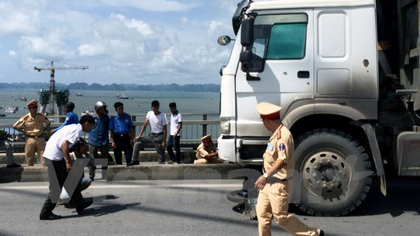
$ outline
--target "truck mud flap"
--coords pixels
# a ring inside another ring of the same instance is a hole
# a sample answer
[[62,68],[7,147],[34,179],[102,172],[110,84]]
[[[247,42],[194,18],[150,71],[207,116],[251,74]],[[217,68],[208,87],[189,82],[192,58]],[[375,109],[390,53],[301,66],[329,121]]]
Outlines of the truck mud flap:
[[387,194],[386,181],[385,172],[381,155],[379,148],[379,147],[375,134],[374,130],[370,124],[364,123],[366,124],[361,125],[361,126],[365,132],[367,137],[369,141],[370,149],[371,149],[374,162],[377,174],[380,179],[380,186],[381,192],[385,197]]

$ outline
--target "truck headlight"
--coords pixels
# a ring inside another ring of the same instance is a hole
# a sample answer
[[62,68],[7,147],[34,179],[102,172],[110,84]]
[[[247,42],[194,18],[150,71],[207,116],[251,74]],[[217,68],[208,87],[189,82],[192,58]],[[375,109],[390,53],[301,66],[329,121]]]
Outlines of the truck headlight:
[[220,118],[220,130],[222,134],[229,134],[230,132],[230,118]]

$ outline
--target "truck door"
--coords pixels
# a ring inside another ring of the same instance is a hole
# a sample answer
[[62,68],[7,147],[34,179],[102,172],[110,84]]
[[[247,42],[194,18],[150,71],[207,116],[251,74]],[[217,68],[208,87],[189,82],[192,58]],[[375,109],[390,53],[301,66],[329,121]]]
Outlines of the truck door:
[[264,101],[282,105],[281,117],[283,117],[288,108],[294,101],[307,99],[311,100],[313,96],[314,67],[313,62],[313,10],[309,9],[310,10],[265,12],[259,12],[255,19],[253,28],[254,34],[254,42],[252,48],[252,66],[249,71],[249,77],[239,66],[236,75],[236,95],[237,109],[236,132],[239,139],[250,139],[260,137],[267,137],[271,135],[263,126],[256,109],[257,104]]

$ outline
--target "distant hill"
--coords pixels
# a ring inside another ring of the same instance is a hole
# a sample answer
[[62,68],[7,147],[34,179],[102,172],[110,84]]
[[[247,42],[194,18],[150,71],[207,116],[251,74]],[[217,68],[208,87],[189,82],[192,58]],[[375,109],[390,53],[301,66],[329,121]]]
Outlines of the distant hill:
[[[174,83],[170,84],[152,85],[125,84],[117,84],[103,85],[96,83],[90,85],[86,83],[72,83],[68,85],[57,83],[56,86],[58,88],[66,88],[70,90],[97,90],[120,91],[174,91],[197,92],[220,92],[220,85],[214,84],[193,84],[179,85]],[[49,83],[33,83],[0,83],[0,89],[49,89]]]
[[[24,83],[20,82],[22,83],[0,83],[0,89],[48,89],[49,87],[49,83],[38,83],[34,82],[28,83]],[[56,87],[58,88],[62,88],[67,86],[67,85],[59,83],[56,83]]]

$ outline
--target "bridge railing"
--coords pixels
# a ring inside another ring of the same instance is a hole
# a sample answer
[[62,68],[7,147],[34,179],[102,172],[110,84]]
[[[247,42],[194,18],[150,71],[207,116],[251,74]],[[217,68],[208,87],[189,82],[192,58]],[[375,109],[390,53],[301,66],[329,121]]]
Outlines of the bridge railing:
[[[207,134],[211,134],[214,142],[217,142],[217,138],[220,134],[219,121],[218,113],[182,113],[183,125],[181,135],[181,146],[185,148],[191,148],[195,149],[201,141],[201,137]],[[14,144],[14,148],[16,152],[23,151],[25,140],[23,134],[13,128],[13,124],[21,117],[0,117],[0,130],[4,130],[8,133],[20,138]],[[132,116],[134,127],[134,135],[138,135],[144,122],[146,114],[135,114],[130,116]],[[52,122],[51,127],[54,128],[60,126],[59,120],[65,118],[65,116],[47,116]],[[168,119],[167,134],[170,135],[170,114],[166,114]],[[143,135],[144,136],[150,134],[150,125],[148,125]],[[87,138],[89,134],[85,134],[85,138]]]

